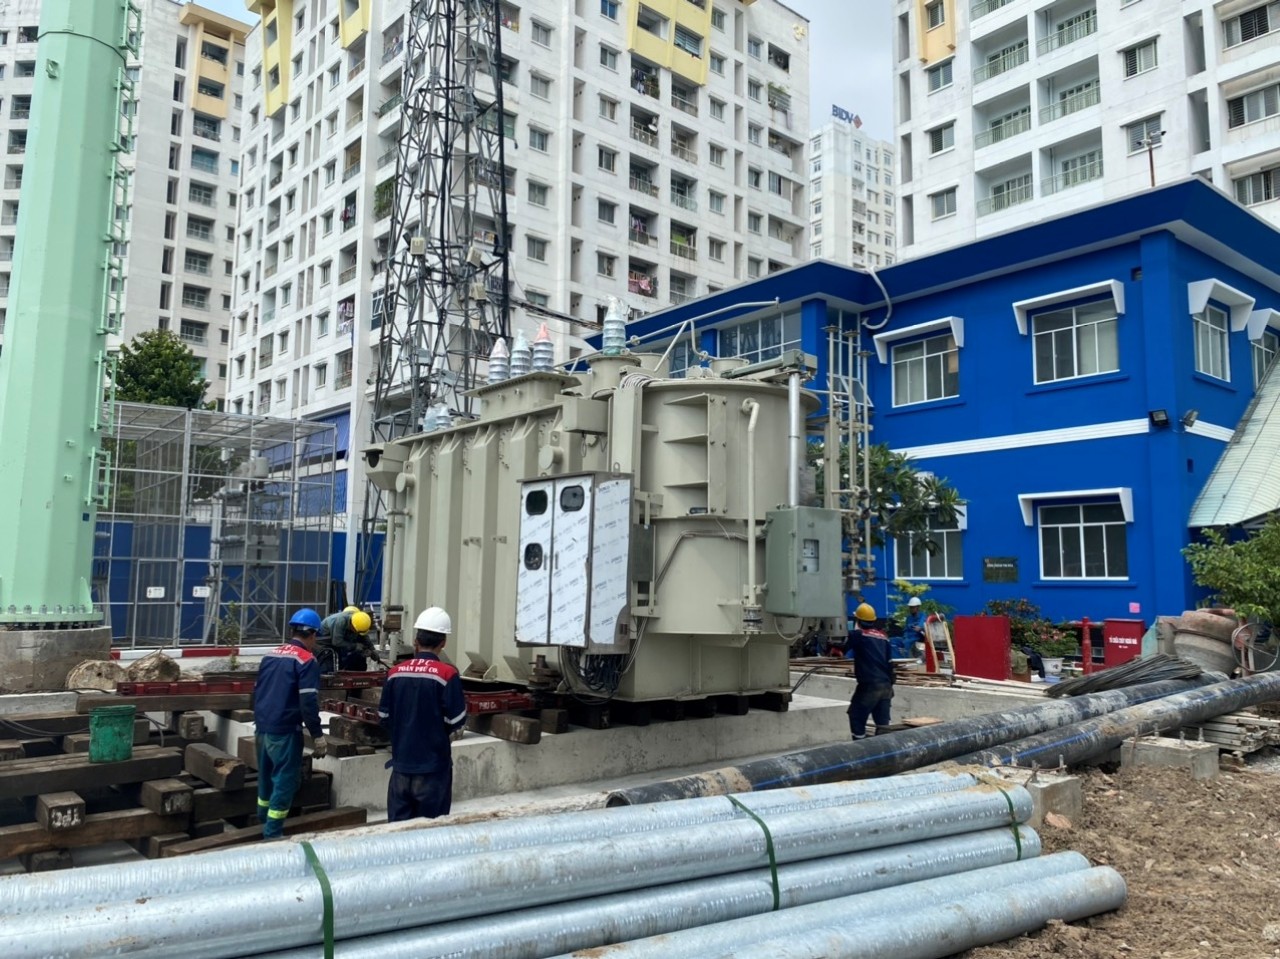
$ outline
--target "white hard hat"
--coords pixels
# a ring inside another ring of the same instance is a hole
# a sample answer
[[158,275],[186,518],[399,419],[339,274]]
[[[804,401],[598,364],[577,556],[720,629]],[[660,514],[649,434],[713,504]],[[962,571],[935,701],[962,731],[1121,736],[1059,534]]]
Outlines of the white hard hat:
[[917,607],[921,606],[921,599],[917,596],[911,596],[907,603],[907,607]]
[[446,635],[451,634],[452,628],[451,618],[447,612],[438,606],[432,606],[422,611],[418,616],[414,624],[415,630],[423,630]]

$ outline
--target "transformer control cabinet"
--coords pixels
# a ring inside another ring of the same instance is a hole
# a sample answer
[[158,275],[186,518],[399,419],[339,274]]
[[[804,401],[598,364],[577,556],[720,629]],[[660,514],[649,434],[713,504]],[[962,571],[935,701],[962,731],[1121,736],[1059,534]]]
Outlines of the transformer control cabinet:
[[841,572],[841,553],[842,531],[840,512],[830,509],[800,506],[767,512],[765,538],[765,610],[773,615],[793,617],[822,618],[840,617],[846,614]]
[[584,648],[596,652],[626,653],[629,649],[627,618],[630,582],[632,479],[628,476],[576,475],[521,482],[520,538],[517,576],[516,641],[523,643]]

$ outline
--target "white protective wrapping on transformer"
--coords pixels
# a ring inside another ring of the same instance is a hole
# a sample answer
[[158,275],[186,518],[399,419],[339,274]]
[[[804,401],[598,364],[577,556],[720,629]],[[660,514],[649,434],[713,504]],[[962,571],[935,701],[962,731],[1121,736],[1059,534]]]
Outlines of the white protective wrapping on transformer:
[[591,477],[556,480],[553,505],[549,642],[554,645],[583,648],[587,643],[588,589],[592,552],[591,525],[593,492]]
[[611,479],[600,481],[595,489],[593,527],[593,549],[591,559],[591,583],[589,639],[594,646],[614,645],[618,641],[617,630],[618,619],[626,612],[629,596],[629,567],[632,484],[631,479]]
[[[553,513],[550,505],[554,494],[554,482],[528,482],[522,485],[522,500],[520,520],[520,547],[518,559],[516,617],[515,630],[517,642],[543,644],[548,642],[550,608]],[[538,558],[537,562],[530,562],[531,550]]]

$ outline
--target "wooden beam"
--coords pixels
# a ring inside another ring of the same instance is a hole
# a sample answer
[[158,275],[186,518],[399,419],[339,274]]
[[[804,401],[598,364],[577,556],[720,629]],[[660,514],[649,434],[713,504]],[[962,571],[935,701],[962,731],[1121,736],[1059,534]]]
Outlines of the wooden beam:
[[123,811],[87,815],[82,825],[76,829],[50,832],[37,823],[29,823],[0,829],[0,860],[51,849],[91,846],[115,840],[127,840],[154,834],[174,832],[185,829],[188,821],[186,816],[163,817],[144,809],[132,809]]
[[240,760],[221,750],[205,744],[198,744],[185,747],[185,770],[213,787],[221,789],[243,789],[246,773],[246,766]]
[[135,748],[132,759],[111,763],[90,763],[87,754],[66,755],[61,757],[12,760],[0,765],[0,799],[35,795],[76,789],[86,782],[101,786],[131,783],[174,776],[182,771],[183,757],[178,749],[151,747]]
[[[284,819],[284,834],[291,835],[364,825],[367,821],[367,810],[360,807],[343,807],[336,809]],[[240,829],[228,831],[219,835],[171,845],[162,852],[165,858],[223,848],[261,839],[263,826],[255,825]]]
[[39,795],[36,800],[35,817],[41,827],[51,832],[58,832],[77,828],[83,825],[86,816],[85,801],[80,795],[74,792],[61,792]]
[[194,789],[189,785],[178,780],[170,778],[145,782],[141,784],[139,791],[139,800],[144,807],[160,815],[190,814],[192,810]]

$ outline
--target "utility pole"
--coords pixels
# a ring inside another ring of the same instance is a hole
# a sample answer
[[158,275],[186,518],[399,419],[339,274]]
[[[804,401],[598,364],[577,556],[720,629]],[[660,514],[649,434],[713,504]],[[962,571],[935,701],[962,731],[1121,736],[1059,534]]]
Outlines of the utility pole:
[[1153,150],[1155,146],[1161,144],[1165,131],[1161,130],[1154,133],[1148,132],[1141,142],[1147,152],[1149,168],[1150,185],[1153,189],[1156,185]]

